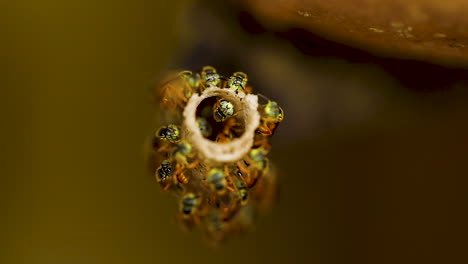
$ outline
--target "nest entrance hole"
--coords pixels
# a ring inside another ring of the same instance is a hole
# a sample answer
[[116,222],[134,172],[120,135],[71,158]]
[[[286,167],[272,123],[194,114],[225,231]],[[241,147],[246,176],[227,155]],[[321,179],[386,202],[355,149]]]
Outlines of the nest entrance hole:
[[[196,113],[196,118],[201,121],[200,129],[204,137],[214,142],[227,143],[236,138],[240,138],[245,131],[245,121],[240,115],[236,114],[239,110],[235,107],[235,112],[234,116],[227,119],[221,122],[217,122],[214,118],[213,111],[217,102],[222,99],[229,101],[231,101],[221,96],[213,96],[205,99],[198,105]],[[207,129],[201,127],[205,121],[209,124],[211,132],[209,135],[204,135],[203,134],[204,129]]]

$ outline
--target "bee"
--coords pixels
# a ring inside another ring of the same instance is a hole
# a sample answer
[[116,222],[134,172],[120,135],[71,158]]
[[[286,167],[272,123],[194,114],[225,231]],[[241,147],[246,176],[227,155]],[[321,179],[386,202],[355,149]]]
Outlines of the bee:
[[172,184],[171,178],[173,174],[172,163],[168,160],[164,160],[156,171],[156,179],[157,181],[166,192],[171,186]]
[[255,166],[254,167],[262,169],[265,167],[264,162],[266,157],[268,153],[268,150],[265,148],[261,147],[259,148],[253,149],[249,152],[249,156],[248,154],[250,160],[254,162],[251,163]]
[[202,80],[202,82],[205,87],[213,86],[217,86],[219,85],[221,81],[221,77],[220,76],[217,72],[215,68],[211,66],[206,66],[202,68],[201,76]]
[[241,202],[242,206],[243,205],[247,204],[248,200],[248,196],[249,192],[247,187],[243,181],[238,180],[236,183],[236,187],[239,193],[240,198]]
[[281,122],[284,118],[284,113],[282,109],[278,104],[277,102],[273,101],[270,100],[264,108],[264,112],[266,115],[265,119],[267,119],[271,121],[276,123]]
[[182,198],[180,209],[182,213],[184,216],[188,216],[193,215],[196,210],[199,203],[199,197],[192,193],[185,194]]
[[215,190],[217,194],[221,195],[225,193],[226,189],[232,190],[233,189],[228,186],[228,183],[226,179],[226,169],[224,172],[223,170],[218,168],[214,168],[214,169],[209,170],[207,179],[210,184],[211,188]]
[[161,107],[165,109],[175,113],[179,110],[184,108],[186,104],[193,94],[195,92],[198,90],[200,83],[200,78],[198,74],[193,75],[191,71],[182,71],[174,77],[170,76],[170,79],[163,84],[161,90]]
[[209,213],[205,219],[205,223],[207,227],[207,235],[212,239],[210,240],[219,241],[221,240],[223,236],[223,232],[225,227],[225,223],[223,223],[223,222],[218,211],[214,210],[213,211]]
[[176,178],[179,182],[179,183],[184,184],[188,183],[188,180],[184,173],[185,170],[195,168],[199,163],[198,159],[190,163],[189,164],[188,159],[192,159],[196,157],[196,153],[192,151],[192,145],[185,141],[180,141],[182,142],[178,142],[176,148],[173,153],[173,157],[176,162],[175,174]]
[[228,118],[232,117],[234,115],[235,109],[233,104],[229,101],[223,99],[219,99],[215,104],[213,108],[213,116],[216,122],[222,122]]
[[186,70],[179,73],[179,77],[180,75],[187,83],[191,89],[186,89],[185,97],[188,98],[190,98],[192,94],[193,91],[198,91],[199,87],[201,83],[201,79],[200,74],[196,73],[197,74],[194,74],[190,71]]
[[248,79],[246,74],[242,72],[236,72],[229,78],[228,82],[228,86],[229,88],[233,88],[237,90],[242,90],[246,87],[247,81]]
[[210,136],[212,132],[212,128],[210,124],[206,118],[202,117],[197,117],[196,121],[197,125],[199,128],[202,135],[202,136],[206,138]]
[[284,113],[282,109],[277,102],[268,99],[262,95],[258,95],[262,97],[268,101],[266,105],[262,105],[258,108],[261,114],[261,123],[257,129],[258,133],[265,135],[272,135],[277,126],[284,118]]
[[191,192],[189,192],[182,196],[180,202],[180,214],[176,216],[180,223],[182,228],[188,231],[196,225],[200,224],[204,216],[208,213],[209,207],[203,206],[203,201],[201,196]]
[[[215,195],[214,200],[216,207],[219,208],[221,215],[220,214],[221,219],[225,222],[229,222],[238,212],[242,206],[242,199],[240,195],[236,189],[237,187],[233,185],[232,179],[228,173],[227,168],[225,166],[224,176],[222,180],[223,181],[222,186],[224,186],[220,191],[216,190],[217,194]],[[219,179],[216,183],[222,182]],[[221,173],[221,170],[217,171]],[[214,187],[216,188],[216,184]]]
[[228,80],[228,86],[229,88],[233,88],[236,90],[236,94],[239,90],[240,91],[247,93],[252,93],[251,88],[246,86],[247,85],[247,81],[248,79],[246,74],[242,72],[235,72]]
[[148,137],[144,146],[144,153],[149,175],[154,176],[155,171],[157,170],[163,160],[168,159],[168,153],[163,151],[168,149],[167,145],[168,143],[162,140],[158,137],[155,131],[152,136]]
[[253,187],[257,182],[261,175],[267,174],[269,169],[269,161],[266,157],[268,151],[265,147],[260,147],[251,150],[243,159],[237,162],[237,169],[238,167],[237,175],[246,182],[248,188]]
[[193,165],[195,162],[189,164],[188,162],[188,158],[194,158],[196,154],[196,153],[192,151],[192,148],[191,144],[185,141],[177,142],[176,149],[173,154],[174,159],[178,162],[177,163],[185,167],[192,168],[196,165]]
[[239,126],[240,125],[238,121],[234,117],[227,119],[222,130],[217,136],[216,141],[222,143],[226,143],[230,141],[236,136],[241,133]]
[[269,147],[270,142],[269,141],[269,135],[262,134],[262,132],[257,128],[256,132],[254,135],[254,137],[253,148],[264,147]]
[[171,143],[175,143],[179,141],[181,136],[180,129],[177,125],[171,124],[167,125],[169,126],[164,126],[159,129],[158,130],[156,133],[156,137],[160,138],[159,139],[167,141]]

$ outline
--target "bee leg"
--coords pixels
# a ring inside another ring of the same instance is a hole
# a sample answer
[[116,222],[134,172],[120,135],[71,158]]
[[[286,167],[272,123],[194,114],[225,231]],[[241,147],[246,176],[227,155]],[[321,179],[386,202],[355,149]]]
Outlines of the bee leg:
[[185,169],[185,165],[184,167],[183,163],[177,162],[175,168],[175,173],[176,175],[182,173]]
[[247,187],[250,188],[254,187],[258,181],[259,177],[259,172],[256,170],[255,169],[252,173],[251,178],[250,176],[247,182]]
[[239,162],[238,163],[238,167],[240,171],[242,174],[242,178],[245,182],[248,186],[251,181],[252,183],[252,178],[255,171],[250,169],[241,161]]
[[234,192],[237,188],[235,187],[233,177],[231,173],[229,173],[228,166],[224,166],[224,172],[227,179],[227,183],[228,183],[226,187],[229,191]]
[[185,95],[179,93],[178,96],[177,105],[182,109],[184,109],[188,100],[185,96]]
[[166,184],[163,188],[164,191],[168,191],[171,187],[172,185],[168,183],[169,184]]
[[272,135],[272,130],[268,127],[266,123],[262,122],[262,124],[260,124],[260,125],[257,129],[261,134],[269,136]]
[[199,160],[197,160],[193,161],[193,162],[186,165],[186,168],[189,169],[195,168],[200,162]]
[[237,166],[241,172],[241,173],[245,174],[249,174],[250,172],[249,168],[247,166],[244,162],[245,161],[241,160],[237,162]]
[[257,147],[264,146],[268,144],[268,141],[266,136],[257,135],[254,141],[253,146]]
[[226,143],[230,141],[230,139],[224,135],[221,134],[217,136],[216,141],[217,142],[222,143]]
[[177,153],[174,156],[175,161],[176,159],[176,170],[180,171],[179,172],[183,170],[187,167],[188,164],[187,159],[185,156],[180,154],[181,153]]
[[166,142],[166,143],[156,151],[160,152],[164,152],[169,151],[171,150],[170,145],[170,144]]
[[248,166],[244,167],[244,171],[241,170],[241,172],[245,172],[245,174],[249,177],[245,177],[245,181],[247,185],[249,188],[255,185],[256,179],[258,175],[258,170],[252,165],[256,162],[249,158],[251,157],[245,157],[245,160],[247,164],[251,164],[247,167]]

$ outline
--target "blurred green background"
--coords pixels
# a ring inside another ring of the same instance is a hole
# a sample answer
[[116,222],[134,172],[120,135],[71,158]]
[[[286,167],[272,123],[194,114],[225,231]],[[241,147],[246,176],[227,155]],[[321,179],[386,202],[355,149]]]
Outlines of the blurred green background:
[[[299,29],[269,31],[255,22],[255,16],[235,6],[205,2],[195,4],[190,1],[7,1],[1,9],[2,105],[3,187],[0,263],[51,264],[92,263],[286,263],[462,263],[466,258],[466,197],[468,113],[468,71],[419,62],[388,59],[326,41]],[[174,221],[177,206],[174,199],[161,191],[145,168],[145,141],[157,125],[151,97],[157,77],[163,70],[185,68],[195,69],[209,63],[225,74],[238,70],[246,70],[256,89],[284,105],[286,118],[274,140],[272,158],[280,172],[280,196],[277,205],[269,215],[260,219],[255,232],[234,238],[221,248],[212,248],[196,233],[182,233]]]

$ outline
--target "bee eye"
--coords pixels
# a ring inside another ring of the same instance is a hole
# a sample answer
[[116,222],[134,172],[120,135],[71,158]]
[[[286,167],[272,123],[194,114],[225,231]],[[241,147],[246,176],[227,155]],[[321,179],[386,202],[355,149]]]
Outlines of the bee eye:
[[183,207],[183,213],[186,214],[190,214],[192,210],[190,207]]
[[215,189],[219,191],[223,189],[224,189],[224,184],[220,182],[219,182],[215,184]]
[[248,196],[248,194],[245,190],[244,192],[241,192],[241,197],[242,201],[243,201],[247,200]]
[[166,129],[164,128],[162,129],[160,129],[158,133],[159,138],[160,137],[164,137],[164,136],[166,133]]
[[164,174],[162,169],[158,169],[158,175],[159,179],[163,180],[164,179],[166,178],[166,175]]

